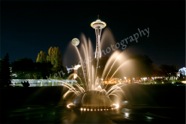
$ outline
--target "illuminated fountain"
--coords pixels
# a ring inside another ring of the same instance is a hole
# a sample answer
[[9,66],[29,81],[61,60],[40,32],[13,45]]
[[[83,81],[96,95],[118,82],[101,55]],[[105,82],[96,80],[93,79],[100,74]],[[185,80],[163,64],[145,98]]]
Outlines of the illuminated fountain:
[[68,88],[63,97],[67,100],[67,108],[72,109],[76,108],[77,109],[81,111],[104,111],[115,110],[119,108],[119,104],[121,99],[124,94],[122,89],[121,88],[123,84],[118,83],[111,85],[109,85],[105,84],[106,80],[112,79],[121,68],[124,62],[119,60],[123,60],[123,53],[121,53],[117,51],[114,52],[108,60],[103,71],[102,76],[99,77],[98,74],[99,62],[102,58],[101,51],[100,43],[101,39],[101,32],[104,27],[105,29],[106,23],[98,19],[90,24],[95,29],[96,37],[96,44],[95,57],[94,55],[93,48],[90,40],[89,39],[87,40],[85,36],[81,36],[81,45],[78,38],[74,38],[71,43],[77,54],[80,64],[81,65],[77,68],[82,67],[79,69],[82,73],[82,74],[81,78],[77,73],[77,69],[75,69],[75,73],[74,73],[68,77],[74,80],[74,76],[80,79],[72,85],[68,83],[63,83],[64,87]]

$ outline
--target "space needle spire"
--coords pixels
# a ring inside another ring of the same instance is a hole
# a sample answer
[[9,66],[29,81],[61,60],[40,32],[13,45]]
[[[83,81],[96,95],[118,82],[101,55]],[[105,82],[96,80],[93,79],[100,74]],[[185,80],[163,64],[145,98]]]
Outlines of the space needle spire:
[[95,21],[94,21],[90,24],[93,29],[95,29],[96,39],[96,45],[95,58],[98,59],[102,57],[101,49],[100,42],[102,29],[106,27],[106,23],[102,21],[99,19],[99,15],[98,14],[98,19]]

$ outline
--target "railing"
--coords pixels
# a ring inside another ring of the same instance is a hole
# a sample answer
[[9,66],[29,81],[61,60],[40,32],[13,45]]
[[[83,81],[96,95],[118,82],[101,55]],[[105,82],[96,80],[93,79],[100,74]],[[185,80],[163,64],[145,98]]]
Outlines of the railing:
[[22,87],[24,83],[28,83],[29,85],[29,87],[35,87],[50,86],[62,86],[63,83],[68,83],[72,84],[78,81],[74,80],[65,80],[51,79],[13,79],[11,80],[12,86],[18,86]]

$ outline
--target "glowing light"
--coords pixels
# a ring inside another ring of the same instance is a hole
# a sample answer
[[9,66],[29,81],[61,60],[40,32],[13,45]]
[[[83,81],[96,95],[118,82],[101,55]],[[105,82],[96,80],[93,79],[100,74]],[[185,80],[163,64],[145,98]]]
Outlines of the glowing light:
[[152,121],[153,117],[147,116],[146,117],[147,121],[150,122]]
[[97,20],[93,22],[90,24],[92,28],[97,29],[95,28],[102,29],[106,27],[106,23],[102,21],[99,19],[97,19]]
[[80,108],[80,111],[83,111],[83,108]]
[[183,67],[179,69],[179,73],[183,75],[184,76],[186,76],[186,67]]
[[73,68],[74,70],[78,70],[79,67],[80,69],[81,65],[77,64],[79,65],[75,65]]
[[186,84],[186,81],[180,81],[185,84]]
[[125,118],[129,118],[129,113],[127,112],[125,112],[124,115]]
[[76,74],[75,74],[73,75],[73,79],[75,79],[79,76]]
[[125,107],[128,103],[128,102],[127,100],[123,101],[122,105],[123,104]]
[[68,103],[66,107],[70,109],[73,105],[74,107],[74,104],[73,103],[69,103],[69,105]]
[[146,116],[148,120],[154,119],[152,117],[148,116]]
[[78,46],[80,42],[78,38],[73,38],[71,42],[73,46]]
[[[114,108],[99,108],[101,109],[97,108],[81,108],[78,110],[83,111],[92,111],[90,112],[97,111],[107,111],[116,109],[116,107]],[[72,106],[69,104],[66,106],[71,106],[69,108]]]
[[121,106],[119,104],[113,104],[114,109],[117,109]]

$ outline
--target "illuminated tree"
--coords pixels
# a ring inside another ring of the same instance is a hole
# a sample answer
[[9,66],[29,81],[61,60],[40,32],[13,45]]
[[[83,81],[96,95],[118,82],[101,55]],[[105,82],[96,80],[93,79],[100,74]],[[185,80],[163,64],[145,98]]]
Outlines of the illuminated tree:
[[60,50],[59,47],[50,47],[48,50],[47,62],[48,61],[52,64],[53,68],[53,71],[57,71],[61,70],[62,66],[62,55]]
[[37,63],[46,63],[47,61],[47,56],[45,52],[41,50],[38,54],[36,60]]
[[44,53],[46,52],[40,51],[38,54],[36,60],[36,64],[37,72],[40,72],[43,78],[50,77],[55,77],[58,73],[62,71],[65,74],[56,76],[60,78],[62,77],[65,78],[67,76],[67,72],[66,68],[62,66],[62,55],[60,50],[59,47],[49,47],[48,52],[48,54]]

